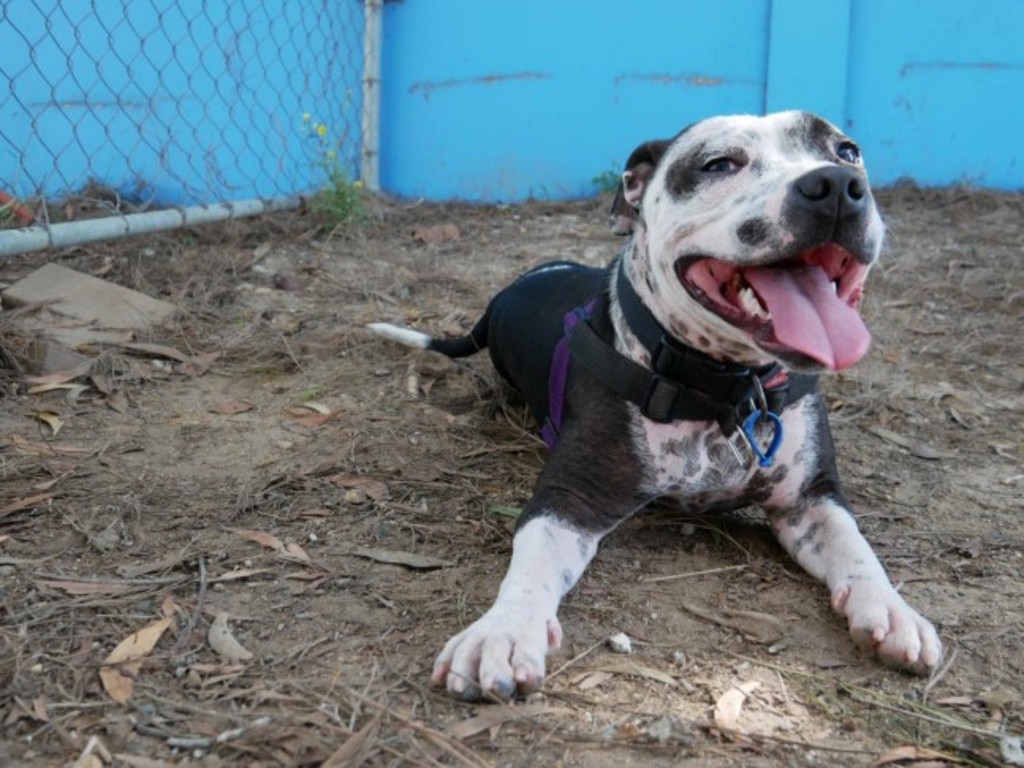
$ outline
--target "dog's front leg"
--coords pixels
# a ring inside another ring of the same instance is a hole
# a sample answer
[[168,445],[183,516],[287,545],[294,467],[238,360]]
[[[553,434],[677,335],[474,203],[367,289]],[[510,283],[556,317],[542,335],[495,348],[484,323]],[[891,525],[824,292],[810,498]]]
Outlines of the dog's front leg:
[[483,616],[448,642],[436,661],[431,680],[436,685],[445,685],[452,695],[467,701],[487,696],[504,700],[516,693],[525,694],[536,690],[542,683],[545,672],[545,655],[560,646],[562,633],[556,614],[562,597],[573,587],[596,552],[600,536],[582,532],[559,520],[556,514],[548,512],[531,519],[520,527],[514,536],[511,562],[495,602]]
[[834,609],[846,616],[852,638],[865,651],[876,654],[886,665],[923,675],[936,666],[942,654],[941,643],[933,626],[906,603],[892,585],[877,557],[859,530],[851,512],[830,496],[808,500],[800,509],[768,514],[772,527],[782,546],[805,570],[828,585]]

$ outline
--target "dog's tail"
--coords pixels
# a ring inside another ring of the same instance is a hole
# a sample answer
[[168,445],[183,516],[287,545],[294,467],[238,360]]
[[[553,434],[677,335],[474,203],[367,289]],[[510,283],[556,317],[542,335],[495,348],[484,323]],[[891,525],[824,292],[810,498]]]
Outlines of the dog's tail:
[[487,339],[488,317],[486,313],[476,324],[468,335],[455,338],[434,338],[428,334],[388,323],[374,323],[367,325],[368,329],[381,336],[409,347],[435,351],[452,358],[468,357],[487,347]]

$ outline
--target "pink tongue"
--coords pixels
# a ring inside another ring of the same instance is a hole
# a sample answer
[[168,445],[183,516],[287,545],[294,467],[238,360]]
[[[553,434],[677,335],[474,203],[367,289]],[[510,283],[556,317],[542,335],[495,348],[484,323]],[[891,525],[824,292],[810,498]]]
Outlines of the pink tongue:
[[810,266],[793,269],[755,267],[744,270],[743,275],[762,300],[771,315],[776,339],[782,344],[811,358],[834,370],[842,370],[855,364],[866,352],[870,343],[870,334],[857,311],[838,298],[825,271],[821,267]]

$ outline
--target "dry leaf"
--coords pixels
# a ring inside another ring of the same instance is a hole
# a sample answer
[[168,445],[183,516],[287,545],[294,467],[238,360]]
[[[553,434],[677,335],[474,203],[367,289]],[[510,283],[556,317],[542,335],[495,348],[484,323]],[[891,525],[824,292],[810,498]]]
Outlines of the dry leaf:
[[47,712],[47,703],[44,695],[38,695],[32,702],[32,711],[34,718],[41,722],[50,722],[50,718]]
[[543,704],[527,704],[525,705],[503,705],[489,706],[483,709],[481,714],[466,720],[459,721],[447,729],[447,734],[456,739],[465,739],[496,726],[515,720],[532,717],[557,715],[561,710],[551,708]]
[[373,743],[383,712],[378,710],[372,719],[358,731],[354,734],[321,764],[321,768],[347,768],[351,766],[361,766],[367,755],[367,750]]
[[381,501],[387,500],[390,496],[388,486],[383,481],[360,475],[335,475],[327,478],[328,482],[343,488],[359,490],[374,500]]
[[317,402],[308,402],[285,408],[285,412],[297,423],[308,428],[315,428],[340,415],[340,411],[333,411],[324,404]]
[[224,415],[234,415],[247,412],[255,409],[253,404],[243,400],[237,401],[224,401],[213,404],[209,409],[212,413]]
[[870,764],[871,768],[878,768],[882,766],[905,761],[931,761],[940,760],[943,764],[950,763],[961,763],[962,761],[954,756],[949,755],[924,747],[913,745],[905,745],[893,749],[878,758]]
[[311,562],[311,559],[302,547],[296,543],[290,543],[285,545],[283,553],[299,561],[307,563]]
[[73,465],[68,471],[64,472],[58,476],[32,485],[32,490],[45,491],[49,491],[60,481],[72,475],[77,469],[77,465]]
[[172,569],[189,559],[189,555],[178,553],[166,557],[141,563],[123,564],[116,567],[118,575],[127,579],[131,579],[151,573]]
[[434,244],[457,240],[461,237],[461,232],[458,226],[453,223],[446,223],[437,225],[425,226],[421,226],[414,228],[412,234],[414,239],[427,244]]
[[939,460],[956,458],[958,454],[956,452],[935,448],[926,444],[915,444],[910,450],[912,455],[918,458],[929,460]]
[[151,652],[162,635],[172,623],[171,618],[164,618],[141,629],[121,641],[108,656],[99,671],[100,679],[105,690],[112,699],[121,704],[125,704],[131,697],[134,685],[134,679],[141,667],[142,659]]
[[18,500],[0,508],[0,518],[18,511],[35,507],[55,497],[54,493],[43,493]]
[[824,657],[814,661],[815,665],[820,669],[835,669],[850,666],[851,662],[850,661],[835,657]]
[[275,536],[266,532],[246,529],[232,529],[230,531],[243,538],[257,543],[264,547],[281,552],[285,551],[285,546],[283,542]]
[[131,342],[120,345],[126,349],[135,352],[156,357],[161,357],[171,359],[183,363],[189,360],[189,356],[174,348],[169,346],[156,344]]
[[220,357],[220,353],[207,353],[189,359],[177,365],[174,369],[176,373],[187,376],[191,378],[196,378],[203,375],[208,371],[211,364]]
[[174,599],[170,594],[164,597],[161,603],[161,613],[164,617],[169,619],[177,615],[185,615],[185,611]]
[[330,414],[303,416],[292,416],[292,419],[301,426],[312,429],[320,426],[336,417],[337,413]]
[[399,551],[386,550],[371,548],[360,547],[353,550],[351,554],[384,563],[400,565],[416,569],[428,570],[450,566],[451,562],[434,557]]
[[35,583],[37,587],[61,590],[70,595],[78,596],[91,595],[116,595],[131,591],[133,586],[117,582],[93,582],[62,580],[37,580]]
[[880,427],[866,427],[867,431],[886,441],[906,449],[916,457],[928,460],[935,460],[955,458],[957,453],[934,448],[925,444],[920,443],[899,433]]
[[209,583],[214,583],[231,581],[245,579],[257,575],[265,573],[273,572],[273,569],[267,568],[249,568],[247,569],[241,569],[233,570],[209,579]]
[[88,373],[93,365],[94,361],[90,359],[85,361],[70,369],[54,372],[46,375],[25,377],[26,382],[33,384],[42,384],[65,383],[73,380]]
[[975,696],[976,700],[980,702],[990,709],[995,708],[1001,709],[1011,704],[1015,704],[1021,700],[1021,695],[1012,690],[1004,689],[994,689],[980,692]]
[[93,386],[101,393],[105,395],[111,394],[114,390],[114,385],[110,378],[104,376],[94,375],[89,378]]
[[31,387],[27,391],[28,394],[39,394],[52,391],[63,390],[70,392],[75,392],[75,399],[82,392],[89,388],[87,385],[68,383],[47,383]]
[[46,424],[50,427],[52,435],[56,436],[64,426],[64,422],[60,419],[59,415],[51,411],[32,411],[29,415]]
[[96,454],[96,449],[84,447],[30,441],[17,434],[12,434],[9,439],[11,444],[21,453],[40,456],[51,456],[55,455],[68,456],[80,456]]
[[233,635],[228,624],[228,613],[222,611],[217,614],[211,625],[207,638],[210,647],[217,653],[229,661],[235,662],[253,659],[253,654],[244,648]]
[[118,413],[123,414],[128,412],[128,396],[119,389],[117,392],[112,392],[104,397],[103,401],[110,410]]
[[961,707],[968,708],[972,707],[975,700],[973,696],[965,695],[959,695],[940,698],[932,699],[932,703],[941,706]]
[[760,687],[760,683],[756,681],[747,681],[726,691],[717,701],[714,708],[713,717],[716,727],[725,730],[738,730],[738,720],[742,711],[743,704],[750,693]]
[[586,675],[578,682],[577,687],[580,691],[587,691],[599,686],[608,680],[614,677],[613,673],[605,671],[595,671]]

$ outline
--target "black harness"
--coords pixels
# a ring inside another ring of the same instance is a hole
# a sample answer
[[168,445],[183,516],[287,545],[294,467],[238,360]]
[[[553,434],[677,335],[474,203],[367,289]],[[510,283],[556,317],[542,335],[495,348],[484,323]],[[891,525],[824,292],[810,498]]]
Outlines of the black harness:
[[[716,421],[727,438],[739,429],[762,467],[770,466],[782,440],[782,424],[778,415],[785,406],[813,390],[816,376],[798,375],[792,377],[777,363],[758,368],[720,362],[676,340],[662,327],[643,303],[626,277],[620,258],[617,279],[617,295],[626,323],[650,355],[650,368],[640,365],[616,351],[610,340],[614,335],[608,309],[609,299],[606,292],[584,306],[573,310],[574,321],[566,324],[566,345],[569,352],[611,391],[638,406],[644,416],[660,423],[682,420]],[[765,446],[754,436],[757,425],[764,423],[772,429]],[[548,427],[556,433],[561,426],[559,422]]]

